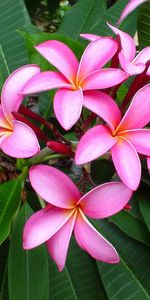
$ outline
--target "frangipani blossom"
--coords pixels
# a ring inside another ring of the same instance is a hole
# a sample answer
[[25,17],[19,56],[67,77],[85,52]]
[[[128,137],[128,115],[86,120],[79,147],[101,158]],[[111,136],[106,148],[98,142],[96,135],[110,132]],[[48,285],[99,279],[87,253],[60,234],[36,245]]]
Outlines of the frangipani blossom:
[[54,97],[54,109],[56,117],[64,129],[69,130],[79,119],[84,101],[84,97],[88,90],[93,90],[93,99],[94,97],[94,90],[107,88],[116,85],[125,80],[128,76],[121,70],[113,68],[101,69],[114,55],[116,53],[118,46],[116,40],[115,42],[112,38],[104,37],[99,40],[93,42],[88,45],[83,54],[79,64],[77,59],[71,49],[61,42],[54,40],[47,41],[35,47],[38,52],[61,72],[49,71],[43,72],[34,76],[25,86],[22,91],[23,94],[31,94],[56,88],[59,88]]
[[[107,23],[108,25],[114,33],[120,37],[120,42],[121,50],[119,54],[118,55],[120,64],[122,68],[126,73],[130,75],[130,76],[135,75],[142,73],[145,69],[146,68],[146,64],[150,59],[150,46],[146,47],[136,56],[136,48],[134,40],[130,35]],[[80,34],[81,37],[91,41],[95,41],[102,38],[102,37],[97,35],[91,34]],[[147,75],[150,75],[150,66],[147,71]]]
[[9,76],[4,85],[2,89],[1,101],[0,110],[0,147],[4,153],[10,156],[18,158],[24,158],[29,157],[35,154],[40,150],[38,141],[36,136],[34,132],[30,127],[23,123],[14,119],[13,112],[18,111],[20,105],[23,99],[23,96],[19,94],[23,87],[30,78],[35,75],[39,73],[40,71],[39,67],[35,65],[27,65],[18,69]]
[[[146,64],[150,59],[150,46],[146,47],[136,56],[136,48],[134,40],[130,35],[124,32],[109,24],[108,25],[116,35],[119,35],[120,39],[121,47],[121,51],[119,54],[119,61],[121,66],[124,71],[130,75],[134,75],[139,74],[143,72],[146,66]],[[147,75],[150,75],[150,66],[147,71]]]
[[139,6],[148,0],[130,0],[128,4],[127,4],[122,12],[122,13],[117,23],[118,24],[122,23],[123,20],[134,10]]
[[[91,161],[97,158],[105,153],[109,150],[111,150],[112,159],[114,163],[117,172],[122,181],[131,189],[136,190],[139,184],[141,176],[141,165],[139,157],[137,152],[146,156],[150,156],[150,129],[144,129],[142,128],[150,122],[150,83],[137,92],[134,97],[129,107],[121,121],[121,115],[117,106],[117,104],[113,111],[114,120],[111,116],[111,111],[108,113],[106,110],[103,114],[103,119],[107,122],[108,126],[106,125],[99,125],[87,131],[80,140],[76,150],[75,158],[76,164],[80,165]],[[97,100],[97,104],[95,101],[95,111],[100,111],[98,99]],[[98,115],[102,116],[98,112]]]
[[113,264],[119,262],[119,258],[117,253],[113,246],[96,230],[88,220],[87,217],[98,219],[106,218],[118,212],[123,209],[130,199],[132,195],[132,191],[126,187],[122,182],[111,182],[100,185],[81,197],[79,190],[67,175],[53,167],[42,165],[31,167],[29,174],[31,184],[35,191],[49,204],[43,209],[33,214],[29,219],[25,225],[23,235],[23,249],[31,249],[38,246],[46,241],[49,254],[56,263],[60,272],[64,267],[70,240],[73,231],[76,240],[80,247],[94,258],[101,261]]

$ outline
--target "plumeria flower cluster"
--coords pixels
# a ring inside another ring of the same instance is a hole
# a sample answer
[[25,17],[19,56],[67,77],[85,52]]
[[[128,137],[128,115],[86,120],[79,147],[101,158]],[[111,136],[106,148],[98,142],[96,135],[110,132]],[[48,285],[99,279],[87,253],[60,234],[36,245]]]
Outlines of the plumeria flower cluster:
[[[55,67],[57,71],[48,71],[42,72],[37,65],[29,65],[16,70],[6,81],[2,90],[0,112],[0,129],[1,133],[0,144],[2,151],[8,155],[17,158],[26,158],[31,157],[40,151],[38,139],[42,139],[50,149],[60,154],[69,156],[74,159],[76,165],[84,165],[98,158],[108,152],[108,157],[113,161],[119,180],[105,183],[94,188],[87,193],[79,191],[79,186],[75,185],[67,175],[53,167],[44,165],[32,166],[29,171],[29,180],[33,188],[39,197],[43,199],[44,207],[39,211],[34,213],[25,224],[23,235],[23,249],[31,249],[46,242],[48,252],[57,265],[61,272],[65,265],[70,240],[73,233],[79,246],[95,259],[114,264],[119,262],[119,256],[114,248],[97,230],[88,219],[101,219],[110,217],[126,207],[134,191],[138,188],[141,177],[141,164],[139,154],[148,157],[148,167],[150,159],[150,129],[144,127],[150,122],[150,84],[148,84],[150,72],[150,46],[144,49],[136,55],[136,49],[134,41],[129,35],[116,27],[108,24],[117,37],[103,37],[91,34],[82,34],[81,37],[90,40],[79,62],[71,49],[62,42],[55,40],[46,41],[36,46],[36,50],[51,64]],[[35,94],[57,88],[54,98],[54,113],[61,126],[66,130],[74,130],[78,139],[76,149],[48,122],[21,104],[26,95]],[[129,77],[134,75],[135,77],[121,107],[114,100],[117,90]],[[50,141],[44,133],[26,117],[39,121],[53,131],[57,141]],[[129,13],[145,1],[137,1],[131,0],[125,8],[118,22],[122,22]],[[82,111],[85,107],[90,112],[86,121],[82,122]],[[110,67],[105,67],[108,62]]]

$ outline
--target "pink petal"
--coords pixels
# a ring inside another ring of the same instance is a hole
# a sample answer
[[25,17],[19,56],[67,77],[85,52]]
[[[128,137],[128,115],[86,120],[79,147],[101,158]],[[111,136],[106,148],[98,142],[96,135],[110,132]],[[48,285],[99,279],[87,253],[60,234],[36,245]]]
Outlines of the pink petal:
[[34,65],[27,65],[18,69],[11,74],[6,81],[2,89],[2,94],[1,99],[2,107],[4,114],[8,121],[9,123],[13,118],[12,113],[13,111],[17,111],[24,97],[23,95],[19,95],[22,89],[29,79],[40,72],[40,68],[38,66]]
[[81,58],[78,71],[78,76],[77,74],[78,81],[79,81],[90,73],[94,71],[98,70],[102,67],[113,57],[116,52],[118,48],[117,42],[111,38],[107,37],[102,37],[104,38],[98,39],[90,43],[85,50]]
[[80,36],[81,38],[86,39],[90,41],[94,41],[98,39],[103,38],[103,37],[93,34],[80,34]]
[[147,166],[149,173],[150,171],[150,157],[147,157]]
[[102,218],[100,219],[105,218],[117,213],[118,212],[123,209],[130,199],[132,195],[133,191],[120,182],[109,182],[111,183],[106,183],[96,187],[82,197],[78,202],[83,212],[89,217],[97,219]]
[[48,251],[50,255],[57,265],[59,271],[62,271],[65,265],[69,244],[73,229],[76,217],[76,212],[61,228],[61,229],[54,234],[47,242],[47,245]]
[[142,73],[143,72],[145,68],[145,64],[141,63],[136,63],[138,64],[128,61],[130,60],[126,59],[123,53],[124,52],[120,52],[119,54],[119,58],[120,64],[124,71],[130,75],[130,76]]
[[10,123],[8,123],[7,118],[6,120],[5,116],[3,112],[2,106],[0,103],[0,127],[2,127],[2,128],[10,130],[12,127]]
[[105,153],[116,143],[117,139],[117,137],[112,137],[110,129],[103,125],[98,125],[87,131],[83,136],[79,142],[76,150],[75,157],[75,161],[77,165],[83,164],[91,161],[97,158]]
[[71,86],[68,81],[64,78],[64,76],[57,72],[49,71],[45,71],[47,72],[42,72],[32,77],[25,85],[21,92],[23,93],[21,94],[32,94],[57,88],[72,88],[72,84]]
[[128,34],[111,25],[108,23],[107,23],[108,25],[111,29],[116,35],[119,35],[121,44],[122,51],[126,59],[129,59],[127,60],[132,61],[134,59],[136,51],[135,43],[132,37]]
[[78,67],[78,63],[77,59],[71,49],[63,43],[59,41],[55,40],[50,40],[40,44],[35,47],[38,52],[53,65],[72,83],[76,80],[75,79],[77,72]]
[[78,120],[81,114],[83,102],[83,97],[82,90],[78,89],[80,90],[73,91],[65,89],[60,89],[62,90],[57,91],[54,98],[54,111],[57,119],[65,130],[69,130]]
[[134,60],[135,65],[136,64],[138,63],[142,63],[144,64],[150,60],[150,46],[146,47],[140,52],[139,53]]
[[118,106],[117,105],[113,99],[108,95],[100,91],[85,91],[83,95],[84,97],[83,105],[87,108],[93,112],[97,115],[101,117],[111,128],[113,131],[115,127],[116,128],[119,123],[121,119],[121,113]]
[[120,24],[128,15],[140,5],[148,0],[130,0],[129,2],[125,7],[117,23],[118,24]]
[[9,135],[7,132],[3,132],[3,135],[1,132],[0,137],[0,149],[4,141]]
[[122,132],[123,137],[124,137],[133,145],[137,152],[139,152],[141,154],[148,156],[150,156],[150,129],[138,129],[136,130],[131,130],[124,132]]
[[33,214],[28,220],[25,225],[23,233],[23,248],[26,249],[31,249],[38,246],[43,243],[50,239],[69,219],[71,216],[73,212],[72,210],[66,210],[53,207],[54,208],[51,208],[47,211],[41,210]]
[[150,83],[139,90],[135,95],[129,107],[124,116],[117,129],[118,132],[130,129],[139,129],[143,127],[150,122]]
[[31,168],[29,172],[29,176],[30,182],[35,191],[46,201],[49,203],[61,208],[72,208],[78,200],[80,198],[80,194],[79,191],[75,185],[67,175],[53,167],[48,166],[44,165],[36,165]]
[[111,150],[112,156],[113,161],[116,169],[119,176],[123,182],[129,189],[136,190],[138,187],[140,182],[141,176],[141,166],[139,158],[136,151],[130,142],[125,139],[126,138],[120,137],[117,142]]
[[4,141],[2,145],[2,151],[8,155],[17,158],[25,158],[30,157],[34,155],[41,150],[36,136],[33,130],[28,126],[20,121],[14,120],[13,123],[14,127],[13,131]]
[[74,232],[76,240],[79,245],[82,249],[86,251],[94,258],[101,261],[113,264],[119,262],[119,257],[114,247],[96,230],[88,220],[85,216],[81,210],[80,211],[77,217],[74,228]]
[[96,71],[90,74],[86,77],[85,77],[81,83],[82,89],[85,90],[103,89],[107,88],[112,87],[122,82],[128,78],[128,76],[126,73],[119,69],[111,68],[106,68],[108,69],[103,69],[99,71]]

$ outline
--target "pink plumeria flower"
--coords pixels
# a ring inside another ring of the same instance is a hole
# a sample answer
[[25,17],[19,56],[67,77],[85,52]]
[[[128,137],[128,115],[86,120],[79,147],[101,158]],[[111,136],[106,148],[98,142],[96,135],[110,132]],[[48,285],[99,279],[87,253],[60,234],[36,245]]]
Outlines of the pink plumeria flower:
[[14,119],[13,112],[18,111],[20,105],[23,99],[23,96],[19,94],[23,87],[31,77],[39,73],[40,71],[39,67],[35,65],[28,65],[18,69],[9,76],[4,85],[2,89],[1,101],[0,110],[0,147],[3,152],[10,156],[17,158],[24,158],[32,156],[37,153],[40,149],[38,141],[36,136],[34,132],[30,127],[23,123]]
[[104,37],[99,40],[93,42],[88,45],[83,54],[79,64],[77,59],[71,49],[61,42],[54,40],[47,41],[35,47],[38,52],[61,72],[48,71],[35,75],[25,86],[21,92],[25,94],[31,94],[56,88],[59,88],[54,97],[54,109],[56,117],[64,129],[69,130],[79,119],[83,104],[85,107],[84,98],[88,90],[93,90],[93,99],[94,97],[94,90],[107,88],[116,85],[125,80],[128,76],[121,70],[113,68],[101,69],[114,55],[116,53],[118,46],[116,40],[115,42],[112,38]]
[[64,267],[70,240],[73,231],[76,240],[80,247],[87,252],[94,258],[101,261],[113,264],[119,262],[119,258],[117,253],[113,246],[96,230],[88,220],[87,217],[98,219],[106,218],[118,212],[123,209],[130,199],[132,195],[132,191],[126,187],[122,182],[111,182],[100,185],[81,197],[79,190],[67,175],[53,167],[42,165],[31,167],[29,174],[31,184],[35,191],[49,204],[43,209],[33,214],[29,219],[25,225],[23,235],[23,249],[31,249],[45,242],[47,243],[47,247],[50,255],[57,265],[60,272]]
[[139,6],[148,0],[130,0],[128,4],[127,4],[122,12],[122,13],[117,23],[118,24],[122,23],[123,20],[133,11]]
[[[118,55],[120,64],[123,70],[130,76],[135,75],[142,73],[145,69],[146,68],[146,64],[150,59],[150,47],[145,47],[136,57],[136,48],[134,40],[130,35],[107,23],[108,25],[114,33],[120,37],[120,42],[121,50],[119,54]],[[81,37],[91,41],[95,41],[102,38],[102,37],[97,35],[91,34],[80,34]],[[147,71],[147,75],[150,75],[150,66]]]
[[[119,35],[120,39],[121,48],[121,52],[119,54],[119,61],[121,66],[123,70],[131,76],[134,75],[142,73],[145,69],[146,68],[146,64],[150,59],[150,46],[146,47],[140,52],[139,52],[137,56],[135,56],[136,54],[136,48],[134,40],[130,35],[124,32],[109,24],[108,25],[116,35]],[[147,71],[147,75],[150,75],[150,66]]]
[[[119,109],[117,106],[113,108],[113,114],[108,110],[103,111],[103,116],[98,113],[98,115],[102,117],[107,122],[108,126],[104,125],[99,125],[89,130],[84,134],[79,143],[76,150],[75,158],[76,164],[80,165],[91,161],[97,158],[105,153],[110,149],[111,151],[112,158],[117,172],[123,183],[133,190],[137,189],[140,181],[141,175],[141,165],[139,157],[137,152],[144,155],[149,156],[150,154],[150,129],[140,129],[150,122],[150,83],[137,92],[134,97],[129,107],[121,121],[121,114]],[[95,104],[95,111],[100,112],[98,101]]]

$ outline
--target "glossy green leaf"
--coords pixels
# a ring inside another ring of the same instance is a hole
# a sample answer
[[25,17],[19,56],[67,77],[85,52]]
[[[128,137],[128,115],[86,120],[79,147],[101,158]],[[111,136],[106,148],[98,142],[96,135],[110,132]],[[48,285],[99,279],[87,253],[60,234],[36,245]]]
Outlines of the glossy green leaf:
[[6,79],[10,74],[9,67],[8,67],[4,52],[3,51],[2,46],[0,46],[0,89],[1,89],[3,84]]
[[140,49],[144,49],[143,48],[150,45],[150,1],[148,1],[142,5],[139,10],[138,27],[138,33],[139,43]]
[[66,266],[61,274],[57,269],[55,265],[51,260],[50,265],[50,296],[49,300],[61,300],[59,299],[68,300],[108,300],[104,290],[98,271],[95,261],[85,252],[80,249],[77,245],[74,239],[72,239],[68,254],[67,262]]
[[10,244],[8,268],[9,298],[9,300],[48,300],[49,285],[48,274],[48,267],[47,252],[45,246],[41,246],[33,250],[28,251],[22,249],[22,234],[24,225],[26,221],[33,212],[27,203],[22,208],[16,219],[14,223]]
[[95,27],[98,22],[103,15],[106,9],[106,5],[105,0],[83,0],[78,2],[74,5],[72,7],[65,15],[58,31],[60,33],[70,37],[76,40],[79,38],[80,33],[85,33],[91,31],[93,27]]
[[23,0],[8,0],[4,1],[0,1],[0,43],[4,53],[5,57],[5,61],[6,61],[10,71],[11,72],[16,68],[26,63],[27,63],[27,52],[22,38],[16,30],[26,24],[29,24],[30,22],[26,8]]
[[143,222],[135,217],[132,216],[128,211],[124,210],[121,211],[121,212],[109,218],[111,222],[118,226],[124,233],[125,233],[129,236],[149,246],[150,246],[150,235],[147,229],[147,228]]
[[0,185],[0,226],[1,230],[0,235],[0,244],[7,238],[10,232],[11,224],[13,218],[19,206],[21,197],[21,182],[19,178],[18,179],[12,180]]
[[8,300],[8,284],[7,280],[8,260],[9,241],[7,238],[0,247],[0,299],[3,300]]
[[114,166],[112,162],[111,162],[107,160],[103,159],[101,160],[97,160],[92,162],[91,165],[91,176],[94,181],[96,184],[100,184],[110,180],[111,179],[115,172]]
[[98,262],[99,271],[109,300],[139,300],[143,299],[146,300],[150,299],[150,280],[149,282],[150,274],[150,252],[148,247],[128,237],[122,232],[118,229],[112,224],[107,221],[101,220],[103,221],[95,221],[93,225],[97,225],[97,229],[108,238],[108,239],[114,246],[117,250],[120,256],[120,263],[113,265],[106,264]]
[[147,227],[150,233],[150,207],[149,190],[150,190],[149,186],[143,185],[143,187],[142,191],[136,194],[136,197],[139,202],[139,206],[144,220],[146,225],[147,225]]
[[[110,24],[116,25],[117,22],[121,14],[121,13],[128,2],[130,0],[118,0],[117,2],[106,11],[103,17],[96,26],[93,26],[92,30],[89,31],[92,33],[93,33],[104,36],[107,35],[113,35],[113,33],[109,28],[107,25],[107,22],[112,23]],[[137,11],[135,11],[130,15],[128,17],[120,26],[120,29],[125,31],[132,35],[136,32],[137,22]]]

